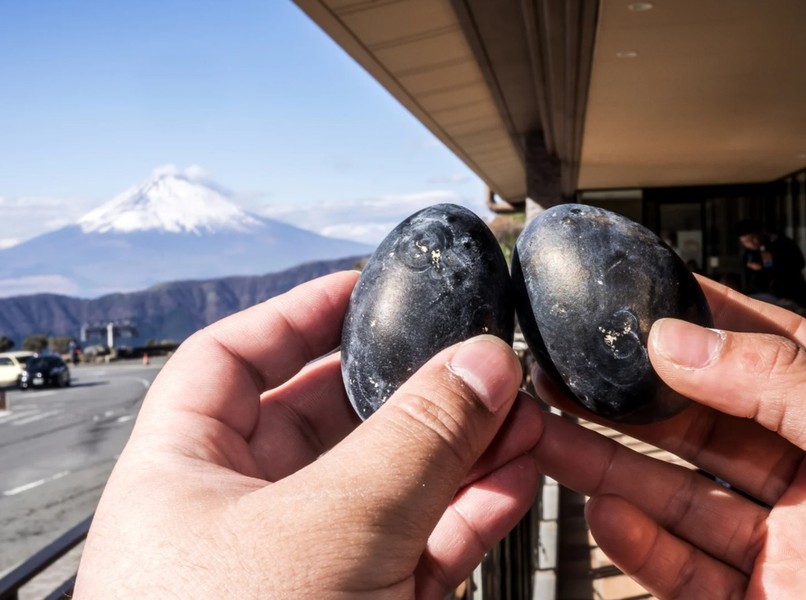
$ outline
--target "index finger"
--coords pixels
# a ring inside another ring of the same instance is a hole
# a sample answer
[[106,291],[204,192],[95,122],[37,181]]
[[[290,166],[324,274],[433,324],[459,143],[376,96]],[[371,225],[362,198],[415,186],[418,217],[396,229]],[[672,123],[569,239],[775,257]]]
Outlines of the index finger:
[[[618,430],[668,451],[728,481],[766,503],[774,504],[789,484],[803,456],[802,450],[776,433],[751,420],[715,410],[709,400],[724,395],[706,388],[702,382],[683,388],[673,385],[680,393],[703,403],[695,403],[673,418],[646,425],[633,425],[608,421],[586,410],[568,397],[566,391],[541,370],[532,375],[538,394],[547,402],[567,412]],[[772,333],[796,342],[804,338],[803,319],[795,313],[771,304],[754,300],[706,278],[698,277],[713,313],[717,327],[739,331]],[[732,385],[747,371],[746,367],[738,367],[708,381],[719,388]],[[728,402],[737,403],[737,395],[728,394]],[[682,370],[676,374],[690,376],[692,372]],[[744,388],[751,389],[745,382]]]
[[539,369],[532,375],[539,397],[565,412],[619,431],[657,447],[668,451],[718,477],[731,483],[752,496],[773,505],[788,487],[803,457],[803,452],[787,440],[751,420],[729,415],[695,402],[674,417],[653,424],[637,425],[612,422],[594,414],[569,398],[566,392],[548,375]]
[[213,324],[200,332],[221,346],[251,372],[258,390],[262,392],[280,385],[292,377],[307,363],[336,349],[340,343],[342,324],[351,292],[358,277],[358,271],[336,273],[307,282],[281,295]]
[[712,312],[716,327],[738,332],[759,333],[768,333],[786,337],[806,346],[806,321],[799,315],[780,306],[753,299],[703,276],[696,276],[705,294]]
[[[342,323],[352,289],[358,276],[357,272],[341,272],[307,282],[282,295],[223,319],[196,333],[183,343],[156,380],[143,407],[146,414],[153,410],[164,416],[164,411],[178,411],[211,418],[234,430],[245,439],[253,430],[257,419],[260,393],[286,382],[307,363],[328,353],[339,345]],[[160,401],[148,401],[156,396]]]

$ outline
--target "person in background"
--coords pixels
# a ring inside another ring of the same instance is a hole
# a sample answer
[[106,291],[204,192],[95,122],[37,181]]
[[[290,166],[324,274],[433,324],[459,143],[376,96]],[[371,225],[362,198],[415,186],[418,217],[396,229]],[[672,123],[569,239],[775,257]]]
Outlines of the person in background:
[[70,360],[74,366],[77,366],[79,361],[79,354],[80,350],[78,346],[74,340],[70,340],[67,347],[67,352]]
[[737,234],[744,251],[743,263],[744,265],[748,292],[761,298],[773,300],[782,299],[791,301],[802,307],[806,307],[806,283],[802,271],[806,264],[803,254],[797,244],[791,239],[780,234],[766,233],[758,222],[751,220],[742,220],[737,225]]
[[[653,367],[667,384],[694,402],[676,417],[650,425],[610,425],[664,448],[752,496],[756,503],[693,471],[644,455],[563,417],[542,411],[535,399],[519,390],[523,371],[511,347],[495,337],[481,336],[445,349],[418,370],[373,416],[361,424],[345,395],[337,352],[342,323],[358,273],[338,273],[306,283],[283,295],[216,322],[185,341],[149,388],[130,438],[104,490],[82,554],[74,598],[305,598],[442,600],[533,505],[541,472],[590,498],[585,511],[593,536],[616,565],[660,598],[802,598],[806,589],[806,402],[806,319],[775,305],[756,301],[699,277],[714,315],[716,330],[673,319],[660,319],[650,330],[648,348]],[[539,369],[534,376],[540,398],[582,413]]]

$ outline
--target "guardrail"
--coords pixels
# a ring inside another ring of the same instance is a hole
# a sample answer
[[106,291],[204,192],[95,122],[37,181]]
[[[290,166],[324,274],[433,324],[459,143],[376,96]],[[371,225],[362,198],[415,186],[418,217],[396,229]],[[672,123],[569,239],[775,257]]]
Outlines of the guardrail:
[[[90,515],[50,544],[39,551],[0,579],[0,600],[18,600],[19,590],[79,544],[86,538],[93,516]],[[76,574],[73,574],[46,596],[44,600],[59,600],[71,595],[75,582]]]

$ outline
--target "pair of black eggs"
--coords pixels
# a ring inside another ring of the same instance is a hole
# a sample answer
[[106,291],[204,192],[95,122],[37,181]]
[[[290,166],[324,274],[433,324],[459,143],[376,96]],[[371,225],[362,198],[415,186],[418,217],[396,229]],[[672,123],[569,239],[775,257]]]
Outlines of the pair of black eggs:
[[400,223],[380,244],[368,262],[352,294],[342,335],[342,374],[349,398],[363,420],[380,407],[414,372],[441,349],[484,332],[513,343],[515,312],[527,343],[537,362],[583,406],[608,420],[643,424],[673,416],[689,402],[664,384],[655,373],[649,361],[646,345],[651,323],[662,317],[680,318],[706,326],[712,325],[710,310],[701,288],[676,253],[647,228],[610,211],[579,204],[563,204],[544,211],[524,229],[517,242],[510,273],[496,238],[479,216],[457,205],[441,204],[421,210]]

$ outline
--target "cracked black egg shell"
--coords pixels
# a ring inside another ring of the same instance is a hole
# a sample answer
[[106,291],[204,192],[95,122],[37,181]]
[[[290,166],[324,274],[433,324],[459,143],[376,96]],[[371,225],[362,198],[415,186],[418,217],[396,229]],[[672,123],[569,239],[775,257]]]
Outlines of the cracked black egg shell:
[[403,221],[383,240],[369,260],[352,293],[344,323],[341,344],[343,381],[352,405],[362,419],[368,418],[420,367],[441,350],[453,344],[483,333],[495,335],[511,344],[514,333],[514,308],[510,277],[506,261],[494,236],[484,222],[472,212],[460,206],[440,203],[417,212]]
[[625,423],[649,423],[673,416],[690,402],[663,383],[650,364],[646,345],[651,324],[661,317],[675,317],[705,326],[713,326],[710,310],[699,284],[676,253],[648,229],[616,213],[581,204],[563,204],[542,212],[526,228],[518,239],[512,262],[512,275],[518,319],[529,347],[541,367],[563,385],[580,404],[600,416]]

